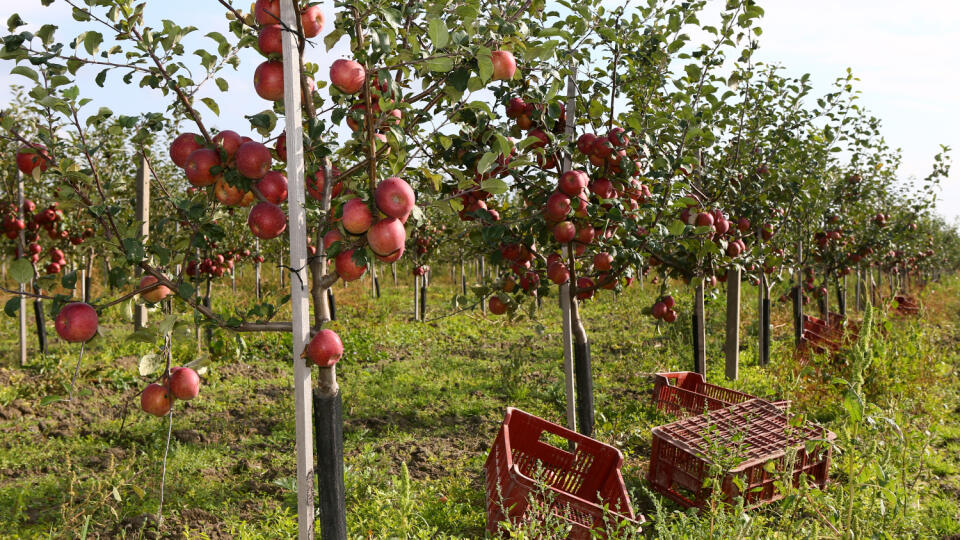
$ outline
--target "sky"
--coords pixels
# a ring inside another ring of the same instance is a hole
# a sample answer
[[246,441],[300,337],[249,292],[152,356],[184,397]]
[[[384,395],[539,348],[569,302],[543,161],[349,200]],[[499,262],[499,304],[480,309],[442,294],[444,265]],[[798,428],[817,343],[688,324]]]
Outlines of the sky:
[[[902,177],[925,177],[941,144],[960,149],[960,17],[960,2],[941,0],[759,0],[766,13],[759,23],[763,30],[757,59],[784,65],[790,75],[810,74],[816,96],[828,92],[834,80],[851,68],[860,81],[861,105],[883,120],[883,132],[890,147],[903,149]],[[242,117],[266,109],[268,104],[254,94],[251,75],[260,58],[252,51],[244,52],[240,70],[223,73],[230,84],[229,94],[223,95],[212,86],[200,94],[214,97],[220,105],[219,118],[200,106],[206,120],[219,128],[248,131],[248,122]],[[210,44],[202,35],[211,30],[228,32],[223,7],[215,0],[165,0],[147,2],[146,17],[148,24],[159,26],[161,18],[182,21],[184,13],[190,13],[188,23],[201,29],[185,42],[187,52]],[[80,84],[84,94],[94,99],[91,108],[107,105],[121,114],[163,110],[169,101],[155,91],[124,85],[117,75],[110,75],[105,89],[96,88],[93,79],[97,72],[88,68],[81,70]],[[69,5],[59,0],[44,8],[39,0],[4,0],[0,6],[0,23],[16,12],[28,23],[27,29],[36,30],[44,22],[59,25],[58,40],[70,39],[85,28],[71,18]],[[960,223],[960,170],[942,182],[937,211],[951,222]],[[307,60],[323,66],[347,54],[345,39],[328,53],[321,45],[308,52]],[[9,74],[10,62],[0,67],[0,108],[10,100],[9,85],[26,83],[26,78]],[[333,17],[332,0],[323,5],[329,22]],[[723,0],[713,0],[719,8]]]

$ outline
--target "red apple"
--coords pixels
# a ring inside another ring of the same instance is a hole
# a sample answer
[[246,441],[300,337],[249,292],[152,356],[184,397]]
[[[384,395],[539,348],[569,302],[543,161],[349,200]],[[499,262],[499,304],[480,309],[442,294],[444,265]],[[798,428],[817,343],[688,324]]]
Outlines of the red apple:
[[283,233],[287,225],[287,217],[279,206],[265,201],[257,203],[251,210],[248,219],[248,225],[252,233],[257,237],[263,239],[271,239],[276,237]]
[[257,0],[254,9],[254,13],[257,23],[261,25],[274,24],[279,23],[281,15],[280,0]]
[[223,149],[227,156],[227,161],[232,161],[238,148],[244,143],[244,137],[240,136],[237,132],[230,130],[224,130],[215,135],[212,140],[218,147]]
[[594,294],[594,283],[592,279],[583,277],[577,279],[576,286],[577,290],[576,297],[582,300],[590,299]]
[[330,82],[342,92],[348,94],[354,94],[360,91],[363,87],[366,75],[365,68],[356,61],[343,59],[338,59],[331,64],[330,71]]
[[513,54],[508,51],[498,51],[491,52],[491,60],[493,64],[493,69],[492,80],[508,80],[512,79],[516,71],[516,61]]
[[699,227],[712,227],[714,224],[714,217],[711,213],[707,212],[700,212],[696,217],[696,225]]
[[192,133],[185,133],[178,136],[171,144],[169,153],[172,161],[179,167],[184,168],[191,153],[202,147],[202,143],[198,142],[199,135]]
[[556,224],[553,229],[553,234],[555,239],[558,243],[565,244],[573,241],[577,232],[576,227],[571,221],[563,221]]
[[616,192],[611,181],[606,178],[599,178],[590,185],[590,191],[602,199],[609,199],[616,198]]
[[227,206],[235,206],[241,203],[243,200],[245,193],[238,188],[230,185],[222,177],[216,181],[214,193],[218,201]]
[[328,329],[322,329],[311,340],[308,345],[306,351],[306,358],[311,361],[316,365],[324,367],[329,367],[335,365],[342,357],[344,350],[342,341],[336,332]]
[[[321,201],[325,180],[324,172],[321,168],[314,175],[312,179],[308,176],[306,179],[306,188],[309,194],[315,199]],[[342,191],[343,185],[342,181],[337,181],[331,188],[331,198],[335,198],[339,196]],[[335,180],[340,176],[340,170],[336,167],[331,167],[331,175]]]
[[199,148],[190,154],[184,168],[187,179],[194,186],[199,187],[203,187],[211,185],[221,178],[220,173],[214,174],[211,169],[222,165],[219,153],[215,150],[207,148]]
[[141,407],[143,411],[156,416],[162,417],[169,413],[173,403],[173,397],[167,387],[156,383],[150,383],[141,394]]
[[278,205],[287,199],[288,191],[288,182],[286,177],[279,171],[268,171],[256,185],[257,189],[267,201]]
[[366,235],[368,244],[373,252],[378,255],[387,257],[404,248],[406,237],[406,233],[403,224],[396,218],[391,217],[381,220],[370,227]]
[[168,384],[171,394],[178,399],[188,401],[196,397],[199,393],[200,381],[199,375],[192,368],[186,367],[172,368]]
[[611,270],[613,261],[613,256],[606,252],[600,252],[595,255],[593,259],[593,263],[594,267],[597,271],[604,272],[608,272]]
[[564,220],[571,210],[571,201],[569,197],[560,192],[554,192],[547,200],[544,210],[544,214],[547,220],[553,222],[558,222]]
[[388,177],[379,183],[376,188],[374,196],[378,209],[388,216],[392,217],[405,221],[411,212],[415,205],[415,193],[409,184],[401,178],[395,177]]
[[342,220],[344,228],[349,232],[353,234],[358,235],[365,233],[370,227],[373,221],[373,216],[368,205],[361,198],[354,198],[346,202],[343,206],[343,215]]
[[249,179],[257,180],[261,178],[269,171],[272,164],[272,157],[268,147],[258,142],[253,141],[244,143],[236,150],[236,167],[238,172]]
[[282,45],[283,27],[279,24],[270,24],[262,27],[258,34],[258,47],[261,53],[266,56],[273,54],[282,54]]
[[26,176],[32,176],[33,170],[38,167],[42,173],[46,170],[49,164],[49,154],[43,146],[37,145],[38,148],[26,147],[28,146],[21,147],[16,156],[16,163],[19,170]]
[[569,271],[563,263],[556,262],[547,266],[547,276],[552,282],[558,285],[564,284],[568,281],[570,276]]
[[325,250],[329,250],[334,243],[343,241],[344,239],[343,235],[336,229],[332,229],[325,234],[322,240],[323,244]]
[[343,251],[337,255],[334,262],[336,271],[341,278],[347,282],[359,279],[364,273],[366,269],[366,265],[358,266],[353,259],[354,249]]
[[95,309],[86,303],[78,302],[66,304],[59,312],[55,320],[55,328],[58,335],[67,342],[85,342],[89,340],[96,334],[98,327],[98,317]]
[[491,314],[497,315],[501,315],[507,312],[508,307],[500,298],[496,296],[492,296],[488,302],[488,306]]
[[558,181],[558,187],[559,191],[571,197],[576,197],[580,195],[589,182],[589,178],[585,172],[578,170],[571,170],[562,174]]
[[596,140],[596,135],[589,133],[584,133],[578,138],[577,143],[577,147],[580,152],[586,155],[591,154],[592,151],[592,147]]
[[[156,304],[168,296],[172,292],[169,288],[161,284],[159,284],[152,289],[141,292],[140,295],[143,299],[150,303]],[[141,280],[137,289],[143,289],[153,284],[157,284],[159,280],[155,277],[151,275],[145,275]]]
[[269,101],[279,101],[284,99],[283,63],[279,61],[265,61],[257,67],[254,76],[254,84],[255,90],[260,97]]
[[664,314],[663,319],[666,323],[671,323],[675,322],[677,318],[677,314],[674,310],[670,309]]
[[576,237],[577,241],[583,244],[591,244],[595,236],[595,230],[593,226],[587,224],[577,229],[577,233]]
[[307,38],[312,38],[318,36],[322,30],[324,25],[324,16],[319,5],[312,5],[301,11],[301,20],[304,36]]

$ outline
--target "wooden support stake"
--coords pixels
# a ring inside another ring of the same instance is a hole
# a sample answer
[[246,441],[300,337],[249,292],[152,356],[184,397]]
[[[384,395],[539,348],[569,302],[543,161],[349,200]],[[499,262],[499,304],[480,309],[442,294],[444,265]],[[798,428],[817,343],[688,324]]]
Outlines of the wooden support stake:
[[741,269],[732,267],[728,272],[727,279],[727,302],[726,325],[726,338],[725,349],[726,355],[725,374],[728,380],[736,380],[738,376],[739,354],[740,303],[741,277]]
[[[26,297],[22,294],[26,292],[26,284],[20,283],[17,290],[21,293],[19,299],[19,362],[21,367],[26,365],[27,361],[27,302]],[[24,204],[24,180],[18,168],[15,173],[17,184],[18,216],[22,221],[25,217],[23,208]],[[17,248],[19,257],[25,257],[25,231],[20,231]]]
[[[559,301],[562,317],[562,334],[563,356],[564,382],[566,405],[567,428],[573,431],[577,430],[577,416],[575,365],[575,356],[573,342],[572,309],[571,285],[569,281],[559,286]],[[568,116],[565,126],[565,136],[571,139],[575,136],[576,110],[576,66],[571,62],[569,75],[567,80],[566,111]],[[565,154],[562,163],[562,173],[568,172],[572,167],[571,155]],[[563,247],[563,259],[568,261],[572,258],[568,246]],[[464,282],[464,290],[467,288]]]
[[[313,448],[311,367],[300,357],[310,337],[310,294],[307,273],[307,229],[304,195],[304,175],[303,122],[301,105],[300,66],[297,36],[294,32],[283,32],[282,45],[284,72],[284,107],[286,124],[288,196],[289,226],[289,256],[293,347],[295,414],[298,539],[312,540],[314,536],[314,455]],[[281,20],[289,28],[298,28],[300,15],[294,0],[286,0],[280,3]],[[328,456],[331,463],[336,463],[336,456]],[[331,422],[337,423],[340,418],[331,418]]]
[[[140,240],[145,243],[149,235],[150,213],[150,176],[145,156],[141,155],[137,171],[136,186],[135,219],[140,225]],[[148,322],[147,306],[142,302],[135,305],[134,310],[134,328],[139,329],[145,327]],[[142,274],[142,270],[138,266],[135,270],[135,275],[138,281]]]
[[802,243],[798,241],[797,248],[797,257],[798,265],[796,271],[796,286],[793,297],[793,312],[795,335],[795,344],[800,345],[803,335],[803,287],[802,264],[803,256]]
[[256,296],[258,301],[262,300],[262,282],[261,284],[262,272],[261,263],[259,262],[260,252],[260,248],[259,237],[255,242],[255,249],[256,253],[255,257],[259,257],[255,261],[255,280]]
[[692,318],[693,322],[694,371],[702,375],[706,376],[705,351],[705,336],[704,313],[704,290],[703,279],[700,278],[696,287],[694,298],[694,310]]

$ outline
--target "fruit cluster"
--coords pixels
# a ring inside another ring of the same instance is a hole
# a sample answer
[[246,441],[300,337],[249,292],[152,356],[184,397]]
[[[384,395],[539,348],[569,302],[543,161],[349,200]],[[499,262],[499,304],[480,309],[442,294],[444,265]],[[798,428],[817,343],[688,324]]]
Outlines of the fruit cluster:
[[167,415],[170,411],[176,399],[187,401],[194,399],[198,395],[200,387],[200,378],[196,371],[189,367],[170,367],[169,376],[165,376],[160,383],[150,383],[141,394],[141,409],[145,412],[160,417]]

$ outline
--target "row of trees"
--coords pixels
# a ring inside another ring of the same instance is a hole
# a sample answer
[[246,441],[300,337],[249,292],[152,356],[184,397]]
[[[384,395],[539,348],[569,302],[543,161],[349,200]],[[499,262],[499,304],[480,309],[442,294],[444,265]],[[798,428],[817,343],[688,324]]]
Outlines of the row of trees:
[[[878,268],[888,273],[921,276],[957,269],[960,255],[956,232],[933,213],[937,183],[949,173],[948,148],[936,156],[930,176],[905,184],[898,176],[899,153],[883,141],[878,120],[858,106],[853,76],[848,72],[827,95],[814,96],[810,80],[755,61],[763,11],[754,0],[728,0],[714,21],[705,21],[707,2],[661,0],[610,10],[597,1],[547,3],[541,0],[493,3],[464,0],[399,5],[376,0],[338,1],[333,9],[287,0],[258,0],[252,13],[225,0],[226,28],[202,29],[210,46],[193,53],[184,44],[198,28],[144,18],[144,4],[126,0],[66,0],[85,31],[62,39],[52,24],[28,33],[19,15],[10,16],[0,55],[27,84],[0,119],[2,153],[23,173],[29,206],[17,199],[15,176],[4,176],[2,231],[13,256],[13,277],[36,288],[18,294],[51,300],[54,314],[73,296],[43,292],[76,286],[76,274],[57,275],[64,265],[90,268],[95,255],[109,264],[110,297],[84,298],[101,312],[133,296],[166,287],[168,310],[225,330],[294,332],[299,450],[310,455],[310,377],[302,353],[319,365],[315,405],[319,410],[323,531],[333,539],[343,535],[341,408],[335,373],[338,341],[322,328],[331,317],[327,289],[339,279],[357,280],[378,261],[390,263],[407,254],[423,275],[429,262],[479,258],[490,265],[485,278],[457,303],[482,302],[493,314],[532,314],[537,301],[557,295],[564,309],[570,423],[589,435],[593,422],[589,343],[577,306],[602,289],[617,290],[653,273],[663,292],[648,314],[668,322],[692,315],[702,350],[702,299],[720,280],[749,280],[765,292],[814,268],[808,292],[843,291],[847,275]],[[209,279],[223,275],[237,259],[274,260],[288,253],[291,291],[252,297],[245,312],[223,313],[209,307]],[[91,103],[77,79],[81,71],[97,70],[96,83],[139,86],[169,97],[169,108],[128,117]],[[217,129],[218,101],[204,94],[207,86],[230,90],[221,72],[230,67],[248,73],[266,106]],[[298,458],[301,537],[312,536],[312,459]],[[311,59],[324,18],[332,27],[323,44],[349,43],[349,57],[320,67]],[[155,217],[145,231],[130,201],[144,175],[153,181]],[[172,324],[139,330],[168,358],[156,377],[170,377]],[[670,295],[678,279],[695,288],[695,314],[677,313]],[[241,64],[242,51],[253,48],[265,57],[259,66]]]

